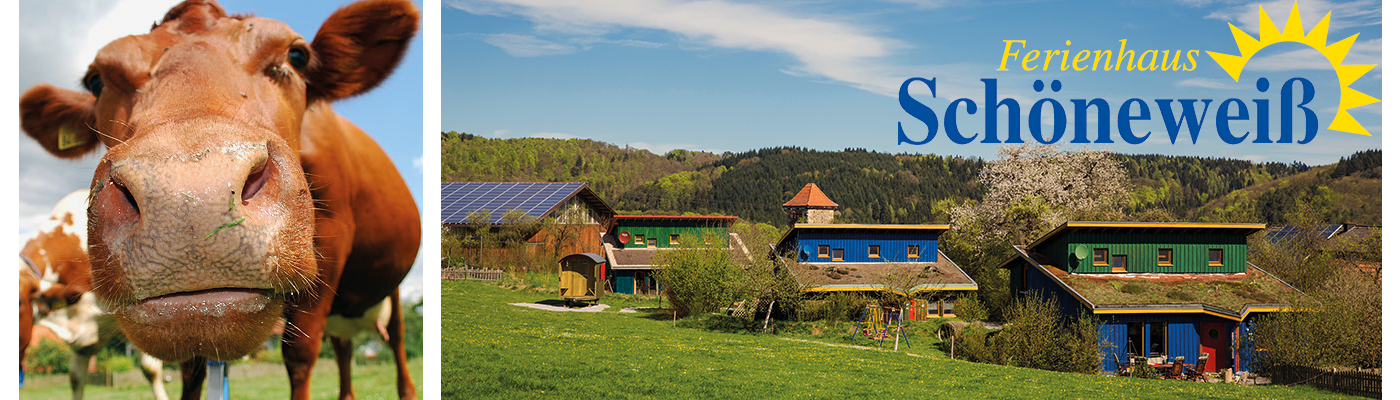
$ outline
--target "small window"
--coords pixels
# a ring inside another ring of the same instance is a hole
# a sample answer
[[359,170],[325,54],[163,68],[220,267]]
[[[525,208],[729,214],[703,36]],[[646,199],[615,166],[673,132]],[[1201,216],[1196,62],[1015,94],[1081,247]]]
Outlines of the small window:
[[920,247],[917,245],[909,245],[907,251],[907,257],[911,259],[916,259],[920,257]]
[[831,254],[830,253],[830,249],[828,245],[817,245],[817,252],[818,258],[830,258]]
[[1208,249],[1208,266],[1223,266],[1223,249]]
[[1105,266],[1109,265],[1108,249],[1104,248],[1097,248],[1093,250],[1093,264],[1097,266]]
[[639,235],[634,235],[635,239],[634,244],[641,245],[645,244],[646,240],[645,235]]
[[1114,272],[1127,272],[1126,266],[1127,266],[1127,255],[1113,255],[1111,263],[1113,273]]
[[1158,257],[1157,264],[1160,266],[1169,266],[1173,264],[1172,255],[1172,249],[1158,249]]
[[676,234],[671,234],[669,237],[669,244],[673,245],[677,245],[680,244],[680,235]]
[[647,247],[651,248],[655,248],[657,245],[656,239],[654,238],[650,238],[652,239],[647,239]]
[[868,245],[868,258],[880,258],[881,256],[880,249],[880,245]]
[[838,249],[832,249],[832,261],[844,261],[844,249]]

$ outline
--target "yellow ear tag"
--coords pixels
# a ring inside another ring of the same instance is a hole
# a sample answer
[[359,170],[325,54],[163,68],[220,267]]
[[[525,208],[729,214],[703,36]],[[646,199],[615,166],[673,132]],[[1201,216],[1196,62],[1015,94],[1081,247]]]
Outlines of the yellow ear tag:
[[90,136],[82,134],[80,130],[73,128],[69,123],[61,126],[58,137],[58,150],[67,150],[87,144],[90,140]]

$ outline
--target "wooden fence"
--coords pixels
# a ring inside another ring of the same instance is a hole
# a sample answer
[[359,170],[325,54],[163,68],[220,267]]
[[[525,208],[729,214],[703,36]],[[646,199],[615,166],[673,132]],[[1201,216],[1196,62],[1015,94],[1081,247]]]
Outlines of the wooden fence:
[[1334,371],[1326,369],[1303,366],[1284,365],[1271,368],[1269,372],[1273,384],[1280,385],[1289,385],[1302,384],[1325,390],[1351,395],[1377,398],[1381,398],[1381,375],[1372,373],[1357,371]]
[[446,280],[473,280],[492,281],[501,279],[504,273],[502,270],[488,269],[452,268],[441,268],[441,279]]

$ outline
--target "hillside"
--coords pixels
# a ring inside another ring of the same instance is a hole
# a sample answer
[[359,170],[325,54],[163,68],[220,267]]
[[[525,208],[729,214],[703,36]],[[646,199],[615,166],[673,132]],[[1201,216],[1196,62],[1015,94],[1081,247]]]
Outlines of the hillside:
[[614,195],[667,175],[691,170],[718,160],[719,156],[711,153],[676,150],[664,155],[656,155],[644,149],[618,147],[611,144],[585,139],[557,139],[535,138],[496,139],[454,132],[442,132],[442,181],[530,181],[553,182],[588,182],[591,189],[610,201]]
[[1270,225],[1286,225],[1290,213],[1298,210],[1302,204],[1313,206],[1325,223],[1353,223],[1365,225],[1381,225],[1382,176],[1379,150],[1367,150],[1343,159],[1337,164],[1315,167],[1305,172],[1263,182],[1231,192],[1192,211],[1192,218],[1209,221],[1262,221]]
[[[630,213],[688,213],[733,215],[778,226],[786,222],[780,207],[807,183],[815,183],[841,207],[838,223],[947,223],[946,210],[969,199],[979,200],[984,192],[975,181],[986,160],[954,156],[891,154],[857,149],[822,151],[793,147],[771,148],[719,155],[678,149],[662,156],[643,150],[583,139],[493,139],[447,131],[442,135],[444,181],[585,181],[617,210]],[[1326,221],[1380,224],[1380,150],[1367,150],[1342,160],[1339,164],[1311,168],[1301,163],[1259,163],[1234,159],[1155,155],[1117,155],[1133,184],[1131,214],[1159,208],[1178,220],[1244,220],[1280,223],[1300,202],[1323,205]]]

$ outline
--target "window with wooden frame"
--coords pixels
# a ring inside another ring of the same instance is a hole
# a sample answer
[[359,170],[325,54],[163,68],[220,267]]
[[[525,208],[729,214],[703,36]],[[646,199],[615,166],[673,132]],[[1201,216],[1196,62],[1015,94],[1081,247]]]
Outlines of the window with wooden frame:
[[832,249],[832,253],[831,253],[833,261],[844,261],[844,249],[837,249]]
[[817,254],[818,258],[830,258],[831,254],[830,253],[830,249],[828,245],[817,245]]
[[677,245],[680,244],[680,235],[678,234],[671,234],[669,237],[669,244],[673,245]]
[[868,245],[868,258],[881,258],[880,245]]
[[920,257],[920,246],[916,245],[908,245],[907,248],[907,257],[910,259],[916,259]]
[[1149,323],[1148,327],[1149,331],[1148,338],[1148,353],[1149,357],[1166,357],[1168,353],[1167,351],[1168,343],[1168,334],[1167,324],[1163,321],[1154,321]]
[[1169,248],[1159,248],[1158,253],[1157,266],[1169,266],[1173,265],[1173,250]]
[[[1144,344],[1145,340],[1145,324],[1142,322],[1127,322],[1126,327],[1126,338],[1125,349],[1129,358],[1143,356],[1145,348]],[[1129,360],[1122,360],[1126,362]]]
[[1111,262],[1112,272],[1127,272],[1127,255],[1112,255]]
[[1109,265],[1108,248],[1097,248],[1093,250],[1093,265],[1098,266],[1105,266]]
[[1208,249],[1208,266],[1223,266],[1223,249]]
[[652,239],[647,239],[647,247],[650,248],[654,248],[658,245],[655,238],[650,238]]
[[644,235],[639,234],[634,236],[635,239],[634,244],[641,245],[645,244],[646,240],[645,235]]

